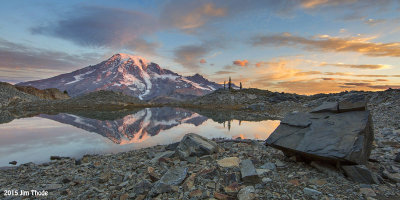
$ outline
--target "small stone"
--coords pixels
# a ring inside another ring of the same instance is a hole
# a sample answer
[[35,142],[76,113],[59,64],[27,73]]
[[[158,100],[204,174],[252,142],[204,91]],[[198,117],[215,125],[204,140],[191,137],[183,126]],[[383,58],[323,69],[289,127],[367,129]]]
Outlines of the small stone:
[[97,189],[99,188],[92,186],[94,187],[91,187],[92,190],[98,193],[103,193],[104,191],[100,189]]
[[145,179],[143,180],[134,186],[133,190],[134,190],[136,194],[142,195],[147,193],[152,186],[152,184],[147,180]]
[[239,192],[242,187],[237,183],[235,182],[236,183],[232,183],[232,184],[225,187],[224,186],[224,191],[228,194],[235,195]]
[[108,181],[111,176],[111,174],[107,172],[105,173],[100,174],[99,181],[98,179],[99,183],[104,183],[108,182]]
[[202,191],[198,189],[196,190],[195,190],[189,193],[189,197],[192,198],[197,197],[201,197],[202,195]]
[[376,196],[376,193],[370,188],[360,188],[360,193],[367,197],[370,196]]
[[12,161],[10,162],[9,163],[9,164],[14,165],[18,164],[17,163],[17,161]]
[[71,182],[71,178],[67,177],[64,177],[61,182],[65,184]]
[[208,182],[206,185],[206,187],[211,189],[215,189],[215,183],[213,182]]
[[286,166],[286,164],[279,160],[278,159],[275,163],[275,164],[278,168],[282,168]]
[[49,191],[49,192],[57,190],[63,187],[62,186],[61,184],[47,184],[44,188],[44,190]]
[[327,182],[327,181],[323,179],[312,178],[314,179],[310,179],[310,183],[314,184],[315,185],[322,186],[328,183]]
[[173,186],[177,186],[181,184],[183,182],[187,175],[188,169],[187,167],[176,167],[167,171],[161,178],[161,179],[154,184],[150,192],[150,196],[154,197],[155,196],[162,193],[169,192],[173,190]]
[[400,152],[398,153],[397,154],[394,160],[395,162],[399,162],[400,164]]
[[260,179],[252,162],[250,159],[246,159],[248,160],[243,160],[240,164],[240,168],[242,179],[245,183],[259,183],[260,181]]
[[196,173],[191,174],[188,178],[187,178],[183,184],[182,184],[185,191],[190,191],[194,186],[194,182],[196,177]]
[[61,157],[59,156],[50,156],[50,160],[61,160]]
[[234,167],[239,167],[240,159],[237,157],[228,157],[217,161],[218,165],[221,167],[227,168]]
[[391,173],[385,170],[384,172],[383,170],[383,176],[396,183],[400,183],[400,174],[398,173]]
[[185,160],[189,157],[194,156],[199,156],[208,155],[219,152],[220,148],[217,143],[202,136],[192,133],[187,133],[183,138],[175,150],[177,154],[180,158]]
[[261,176],[271,171],[268,169],[256,169],[257,174],[260,176]]
[[126,194],[122,194],[119,199],[122,200],[127,200],[129,197],[129,195],[125,193]]
[[219,200],[234,200],[235,198],[228,195],[222,194],[223,193],[214,192],[214,198],[218,199]]
[[305,187],[303,190],[304,194],[312,196],[322,195],[322,193],[320,191]]
[[141,195],[137,196],[135,200],[144,200],[146,197],[146,195]]
[[262,182],[267,183],[268,182],[272,182],[272,179],[264,177],[263,179],[262,177]]
[[159,174],[158,176],[155,172],[155,169],[153,167],[149,167],[147,168],[147,172],[149,176],[149,177],[153,183],[154,182],[155,182],[159,180],[160,179]]
[[150,159],[150,163],[154,164],[160,161],[160,159],[163,159],[172,157],[175,153],[175,151],[164,151],[166,152],[157,153],[151,161]]
[[263,169],[275,170],[276,169],[276,165],[273,163],[270,162],[266,163],[260,167]]
[[252,186],[248,186],[240,190],[237,196],[239,200],[252,200],[256,198],[255,193],[255,188]]
[[123,187],[129,184],[129,181],[124,181],[126,182],[123,182],[117,186],[122,187]]
[[300,185],[300,181],[297,179],[291,179],[293,180],[289,180],[288,182],[293,185],[298,186]]

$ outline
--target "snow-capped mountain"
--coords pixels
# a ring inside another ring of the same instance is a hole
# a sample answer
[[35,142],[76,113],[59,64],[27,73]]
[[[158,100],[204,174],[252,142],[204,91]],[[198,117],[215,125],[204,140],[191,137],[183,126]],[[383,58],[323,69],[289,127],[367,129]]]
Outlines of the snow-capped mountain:
[[181,99],[187,99],[207,94],[223,86],[214,82],[209,81],[200,75],[188,76],[182,76],[169,70],[161,68],[158,64],[149,61],[142,57],[119,53],[114,55],[107,60],[93,66],[89,66],[69,73],[59,75],[51,78],[20,83],[16,85],[32,86],[41,89],[52,88],[56,88],[62,91],[66,90],[70,96],[78,96],[87,93],[100,90],[108,90],[121,91],[125,94],[135,96],[146,101],[158,97],[167,97]]
[[208,119],[208,118],[190,111],[178,108],[163,107],[161,108],[147,108],[126,116],[120,119],[110,120],[105,120],[93,119],[77,115],[62,113],[55,115],[42,114],[38,116],[74,126],[87,131],[97,133],[109,139],[117,144],[125,144],[141,142],[159,134],[162,130],[167,130],[182,124],[192,124],[196,126],[200,125]]

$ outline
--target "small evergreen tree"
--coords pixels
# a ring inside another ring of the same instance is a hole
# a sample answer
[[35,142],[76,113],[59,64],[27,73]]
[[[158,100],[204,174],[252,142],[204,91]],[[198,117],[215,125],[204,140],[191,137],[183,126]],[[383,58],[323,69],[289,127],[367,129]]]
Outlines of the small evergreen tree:
[[67,95],[68,95],[68,93],[65,89],[63,93]]
[[240,91],[242,88],[242,83],[240,81]]
[[224,91],[226,88],[226,81],[224,81]]
[[231,84],[231,77],[229,77],[228,87],[230,89],[228,90],[232,89]]

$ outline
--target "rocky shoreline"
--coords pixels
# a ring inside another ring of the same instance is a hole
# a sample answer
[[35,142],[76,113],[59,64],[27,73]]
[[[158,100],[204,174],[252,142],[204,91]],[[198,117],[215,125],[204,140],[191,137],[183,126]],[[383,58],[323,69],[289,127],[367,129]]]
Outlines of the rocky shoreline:
[[[387,181],[381,184],[362,184],[351,181],[339,172],[326,171],[316,163],[306,164],[284,156],[282,152],[271,147],[265,146],[263,141],[245,140],[215,140],[210,142],[216,146],[204,144],[207,140],[198,142],[196,138],[186,144],[193,144],[193,140],[201,144],[203,148],[191,148],[189,153],[179,153],[188,151],[176,144],[158,146],[127,152],[105,155],[88,155],[79,160],[67,158],[53,157],[51,162],[38,165],[29,163],[14,168],[0,170],[0,187],[2,191],[15,189],[26,190],[48,191],[47,199],[398,199],[400,195],[400,184]],[[24,197],[6,196],[5,199],[39,198],[36,196]]]

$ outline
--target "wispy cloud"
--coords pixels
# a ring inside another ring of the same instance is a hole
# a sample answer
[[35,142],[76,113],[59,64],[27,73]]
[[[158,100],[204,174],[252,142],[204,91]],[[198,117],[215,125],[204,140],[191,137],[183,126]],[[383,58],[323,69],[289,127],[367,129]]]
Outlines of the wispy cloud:
[[16,82],[36,79],[45,78],[67,72],[72,69],[76,69],[84,67],[99,59],[101,55],[95,54],[85,54],[73,55],[62,52],[31,47],[16,43],[10,42],[0,38],[0,79]]
[[208,46],[203,44],[204,45],[187,45],[179,47],[174,51],[175,56],[174,61],[181,64],[184,68],[195,70],[199,70],[200,68],[199,64],[201,59],[200,58],[205,56],[205,55],[211,51],[211,50]]
[[52,36],[68,40],[78,45],[84,46],[95,47],[124,48],[135,51],[138,51],[148,53],[154,53],[159,44],[145,40],[144,36],[151,34],[158,30],[160,26],[155,18],[143,12],[128,10],[117,8],[113,8],[94,6],[85,6],[83,7],[78,7],[73,12],[66,14],[59,20],[47,22],[43,25],[32,27],[30,31],[34,34],[39,34]]
[[308,37],[296,36],[289,33],[284,33],[280,34],[266,35],[257,36],[251,39],[254,46],[281,46],[300,47],[306,50],[311,51],[338,52],[356,52],[368,56],[373,56],[377,57],[384,56],[396,57],[400,57],[400,43],[396,42],[390,43],[377,43],[370,41],[376,37],[369,38],[355,37],[342,38],[340,37],[334,37],[327,35],[320,35],[312,37]]

